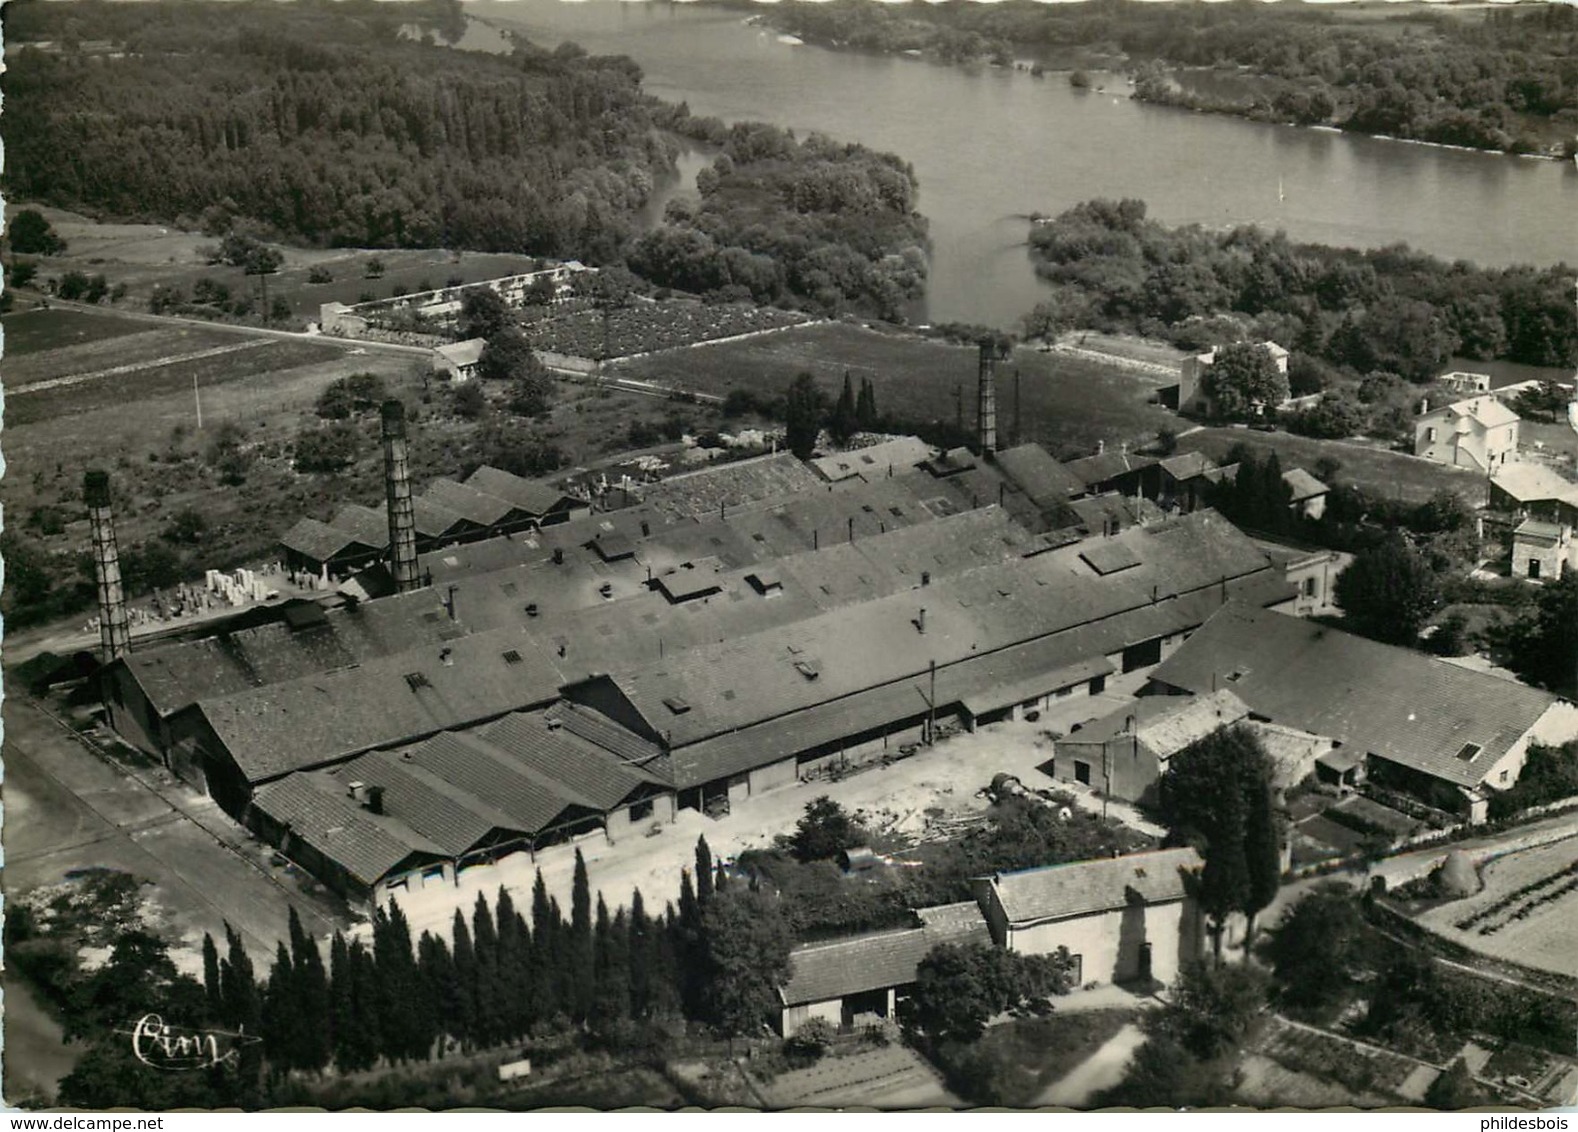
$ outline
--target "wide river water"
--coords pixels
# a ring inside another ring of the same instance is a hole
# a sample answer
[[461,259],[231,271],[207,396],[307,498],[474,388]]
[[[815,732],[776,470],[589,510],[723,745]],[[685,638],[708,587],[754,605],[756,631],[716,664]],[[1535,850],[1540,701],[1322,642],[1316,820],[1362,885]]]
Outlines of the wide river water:
[[[932,271],[924,318],[1011,325],[1037,302],[1041,290],[1026,253],[1027,213],[1052,214],[1091,197],[1141,197],[1159,221],[1217,226],[1251,223],[1285,231],[1294,239],[1366,248],[1402,242],[1441,256],[1489,265],[1570,263],[1578,267],[1578,171],[1573,165],[1258,123],[1132,102],[1121,77],[1097,76],[1107,91],[1075,92],[1060,73],[1039,78],[1008,69],[946,67],[906,57],[873,56],[784,43],[770,30],[747,25],[743,13],[695,5],[611,0],[472,0],[467,11],[551,46],[569,38],[594,53],[627,54],[642,66],[650,92],[728,121],[760,120],[895,152],[913,164],[920,182],[919,209],[931,219]],[[486,33],[480,28],[465,45],[485,46]]]

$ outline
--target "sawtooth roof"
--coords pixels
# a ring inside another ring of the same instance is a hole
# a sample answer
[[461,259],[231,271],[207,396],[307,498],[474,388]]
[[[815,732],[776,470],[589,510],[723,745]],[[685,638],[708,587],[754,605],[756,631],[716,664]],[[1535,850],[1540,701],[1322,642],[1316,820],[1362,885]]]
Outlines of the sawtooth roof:
[[540,713],[514,713],[478,731],[474,736],[516,760],[531,771],[567,788],[576,798],[589,800],[600,812],[615,809],[636,793],[648,793],[650,787],[667,787],[666,781],[638,765],[625,763],[610,752],[563,727],[559,715],[550,717]]
[[[1404,648],[1377,643],[1314,622],[1235,602],[1217,613],[1152,674],[1157,681],[1200,694],[1225,684],[1254,712],[1275,722],[1321,735],[1460,786],[1478,786],[1496,762],[1558,701],[1552,694]],[[1471,760],[1458,757],[1468,743],[1481,749]]]
[[493,718],[510,711],[545,704],[556,698],[563,678],[550,657],[519,629],[509,628],[458,638],[444,646],[430,645],[377,659],[361,666],[317,674],[235,694],[198,700],[196,707],[248,781],[258,783],[297,770],[339,761],[367,750],[408,742],[416,737]]
[[483,465],[464,480],[465,484],[477,490],[499,498],[533,515],[542,516],[561,508],[570,498],[565,492],[544,481],[530,480],[491,466]]
[[362,542],[356,535],[311,518],[302,518],[280,537],[280,545],[288,550],[294,551],[318,562],[325,562],[347,550],[366,552],[376,552],[387,543],[387,536],[379,543]]
[[1184,874],[1201,868],[1203,860],[1194,848],[1174,848],[1105,859],[1070,863],[999,874],[986,879],[1012,926],[1019,927],[1124,909],[1131,903],[1131,893],[1148,905],[1182,900],[1186,894]]
[[347,533],[358,541],[368,545],[383,548],[389,546],[389,528],[387,511],[378,510],[354,503],[341,504],[330,519],[329,525]]
[[399,753],[399,760],[419,768],[473,799],[483,799],[505,816],[510,826],[534,834],[579,816],[602,812],[593,802],[472,733],[444,732]]
[[163,717],[199,699],[227,695],[349,666],[463,635],[466,630],[449,619],[439,598],[429,590],[326,611],[320,624],[296,630],[282,620],[193,640],[141,647],[121,658],[156,712]]
[[484,527],[491,527],[505,520],[520,509],[507,501],[470,485],[439,477],[429,482],[424,491],[425,498],[452,511],[468,521]]
[[942,944],[992,946],[990,931],[978,907],[972,904],[973,917],[880,933],[800,947],[791,952],[789,980],[778,991],[786,1007],[821,1002],[873,990],[904,986],[916,982],[918,965],[932,949]]
[[464,791],[423,767],[393,751],[379,751],[367,753],[333,769],[329,775],[348,794],[351,783],[382,787],[384,812],[409,826],[451,856],[463,855],[498,831],[515,834],[529,834],[537,831],[523,828],[492,805]]
[[321,786],[312,775],[294,775],[261,788],[251,799],[254,807],[327,858],[340,864],[352,878],[369,887],[413,858],[430,859],[444,857],[442,849],[395,819],[371,814],[357,803],[335,791]]

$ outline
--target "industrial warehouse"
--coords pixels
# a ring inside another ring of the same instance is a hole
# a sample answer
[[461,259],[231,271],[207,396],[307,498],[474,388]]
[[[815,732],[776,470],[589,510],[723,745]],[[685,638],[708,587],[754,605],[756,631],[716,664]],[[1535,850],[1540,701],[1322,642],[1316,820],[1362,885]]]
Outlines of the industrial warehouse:
[[[940,451],[907,437],[806,464],[782,453],[705,469],[622,494],[612,510],[489,469],[415,493],[406,467],[404,409],[391,401],[383,407],[387,523],[375,531],[370,508],[342,508],[317,560],[309,557],[299,524],[281,540],[296,566],[336,585],[325,601],[297,601],[181,639],[131,650],[125,634],[106,481],[99,475],[88,486],[102,576],[103,696],[116,733],[214,797],[228,813],[355,902],[451,878],[467,868],[595,831],[613,840],[670,820],[681,807],[713,812],[834,767],[909,756],[948,732],[1035,713],[1059,698],[1100,693],[1111,679],[1137,685],[1225,602],[1288,607],[1297,595],[1285,569],[1212,510],[1126,522],[1139,509],[1114,505],[1031,444],[995,454],[990,403],[983,412],[979,450]],[[428,498],[469,509],[469,526],[417,518]]]

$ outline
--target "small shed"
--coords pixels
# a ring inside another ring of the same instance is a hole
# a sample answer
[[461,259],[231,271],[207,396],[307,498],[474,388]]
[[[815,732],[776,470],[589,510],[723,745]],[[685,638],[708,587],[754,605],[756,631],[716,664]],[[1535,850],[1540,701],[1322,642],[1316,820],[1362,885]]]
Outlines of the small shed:
[[869,847],[862,846],[849,848],[841,851],[836,859],[839,867],[847,874],[851,875],[869,872],[882,864],[882,859]]

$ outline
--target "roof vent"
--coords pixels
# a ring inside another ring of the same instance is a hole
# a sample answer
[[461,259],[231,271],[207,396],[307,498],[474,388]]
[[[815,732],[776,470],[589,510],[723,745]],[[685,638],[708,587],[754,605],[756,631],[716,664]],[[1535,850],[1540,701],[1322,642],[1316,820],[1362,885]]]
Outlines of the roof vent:
[[448,647],[444,647],[440,653],[440,660],[446,666],[453,666],[454,663],[452,654],[453,650]]
[[807,659],[794,661],[794,667],[799,673],[808,680],[816,680],[820,675],[820,666],[818,661]]
[[430,683],[424,674],[420,672],[406,673],[404,677],[412,691],[431,687]]
[[1473,761],[1483,749],[1480,745],[1472,743],[1466,743],[1457,754],[1457,759],[1467,762]]
[[670,697],[665,697],[662,702],[673,714],[678,715],[684,714],[691,710],[689,703],[681,697],[675,696]]
[[517,665],[523,663],[523,658],[518,650],[511,649],[503,652],[502,656],[507,665]]
[[539,612],[538,603],[533,602],[526,605],[524,609],[528,617],[537,617]]

